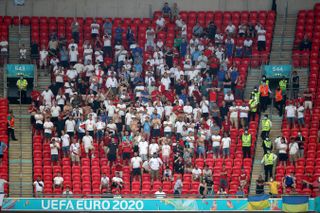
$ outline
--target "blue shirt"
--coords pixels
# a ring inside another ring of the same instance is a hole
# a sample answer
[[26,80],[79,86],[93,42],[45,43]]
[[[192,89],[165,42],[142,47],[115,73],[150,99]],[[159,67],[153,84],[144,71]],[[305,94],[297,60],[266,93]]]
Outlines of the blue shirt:
[[221,81],[219,82],[224,81],[225,77],[225,72],[221,70],[219,70],[217,74],[218,78],[218,81]]
[[122,39],[122,35],[123,29],[121,27],[117,27],[115,30],[115,38],[118,39]]
[[143,126],[144,132],[150,133],[151,129],[151,126],[149,122],[145,122]]
[[180,98],[184,103],[185,105],[187,101],[187,95],[185,94],[180,94],[179,96],[179,100]]
[[66,51],[62,50],[60,52],[60,61],[68,61],[69,60],[68,51],[64,50]]
[[197,61],[198,57],[202,54],[201,53],[199,50],[195,50],[197,51],[194,51],[192,55],[192,59],[193,61]]
[[104,32],[109,34],[110,36],[112,32],[112,23],[110,22],[106,22],[105,24],[104,22],[103,29],[104,27]]
[[0,155],[3,155],[3,151],[7,148],[7,146],[4,142],[0,141]]
[[232,71],[231,74],[230,78],[231,76],[231,81],[233,82],[237,81],[236,80],[239,75],[238,71]]

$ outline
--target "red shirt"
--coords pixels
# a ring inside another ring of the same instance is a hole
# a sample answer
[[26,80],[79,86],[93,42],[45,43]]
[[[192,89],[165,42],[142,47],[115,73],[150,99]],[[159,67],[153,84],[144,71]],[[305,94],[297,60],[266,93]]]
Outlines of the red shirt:
[[225,132],[229,132],[230,130],[230,123],[228,121],[224,121],[222,125]]
[[122,149],[124,153],[131,153],[132,151],[132,146],[131,142],[127,143],[129,142],[124,142],[122,145]]
[[209,94],[209,102],[216,102],[217,100],[217,93],[214,91],[210,91]]

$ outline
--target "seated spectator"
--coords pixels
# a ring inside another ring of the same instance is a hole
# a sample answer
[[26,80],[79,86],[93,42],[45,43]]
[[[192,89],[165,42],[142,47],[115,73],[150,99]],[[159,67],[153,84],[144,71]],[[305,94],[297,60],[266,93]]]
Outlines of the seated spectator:
[[34,181],[33,185],[35,188],[35,196],[37,197],[41,197],[43,196],[44,182],[42,181],[40,176],[38,176],[36,180],[37,181]]
[[304,37],[299,44],[299,49],[300,51],[307,50],[311,50],[312,43],[310,39],[309,39],[307,34],[305,34]]
[[169,166],[166,166],[165,170],[163,172],[163,181],[172,181],[173,179],[172,171]]
[[248,182],[248,177],[244,169],[243,170],[242,168],[241,173],[239,177],[240,186],[243,190],[245,188]]
[[166,193],[164,191],[163,193],[162,187],[159,187],[158,191],[155,192],[155,198],[160,199],[165,198],[166,197]]
[[2,166],[2,162],[3,160],[2,161],[4,154],[4,152],[6,152],[8,147],[7,144],[2,141],[0,141],[0,166]]
[[270,177],[270,181],[265,183],[268,185],[269,185],[270,190],[269,194],[273,197],[277,197],[279,193],[278,189],[280,186],[280,182],[277,181],[272,178],[274,177]]
[[116,172],[114,177],[112,179],[112,185],[110,185],[114,188],[118,189],[122,189],[123,187],[123,180],[120,176],[120,173],[118,172]]
[[203,27],[199,24],[201,23],[197,22],[196,23],[192,30],[193,35],[197,37],[201,37],[203,34]]
[[104,188],[106,191],[108,191],[110,186],[109,183],[110,185],[110,181],[109,176],[108,178],[104,172],[101,178],[100,185],[100,191],[102,192]]
[[225,189],[225,188],[222,187],[218,189],[220,190],[217,191],[217,195],[218,195],[223,198],[224,197],[226,197],[227,193]]
[[232,37],[236,32],[236,28],[234,24],[230,21],[225,29],[225,33],[229,36]]
[[287,175],[282,179],[283,191],[285,192],[286,189],[291,188],[289,189],[295,190],[296,186],[296,180],[293,173],[291,171],[291,173]]
[[244,198],[245,194],[245,193],[242,187],[240,186],[239,186],[237,191],[236,194],[238,198]]
[[198,192],[200,197],[203,198],[206,196],[207,190],[207,185],[205,180],[202,180],[199,185],[198,188]]
[[194,181],[199,181],[201,176],[202,176],[202,170],[199,168],[198,167],[196,164],[194,168],[192,171],[192,177]]
[[227,171],[224,164],[223,164],[220,174],[220,188],[226,189],[228,186],[228,180]]
[[67,185],[66,188],[63,192],[62,194],[67,198],[68,198],[72,197],[73,193],[70,189],[69,185],[68,187]]
[[55,176],[53,180],[53,184],[54,188],[63,188],[64,178],[62,177],[60,172],[58,172],[56,176]]
[[247,28],[247,24],[243,22],[244,23],[241,23],[238,27],[238,33],[240,37],[245,37],[246,36]]

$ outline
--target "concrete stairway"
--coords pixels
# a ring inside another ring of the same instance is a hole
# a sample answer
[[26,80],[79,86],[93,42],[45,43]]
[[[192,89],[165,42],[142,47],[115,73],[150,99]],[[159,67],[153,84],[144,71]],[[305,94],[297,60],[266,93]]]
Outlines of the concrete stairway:
[[4,97],[4,78],[3,80],[4,74],[4,67],[1,67],[0,65],[0,97]]
[[43,69],[38,69],[37,72],[38,73],[37,78],[38,78],[37,81],[37,85],[35,85],[35,88],[39,91],[41,92],[46,89],[46,87],[51,85],[51,77],[49,73],[50,73],[49,69],[47,68]]
[[293,15],[288,15],[287,19],[286,20],[284,16],[279,15],[277,16],[275,28],[273,37],[271,53],[270,58],[270,64],[291,64],[292,52],[293,45],[296,25],[296,16],[295,14]]
[[[20,62],[19,57],[19,49],[22,44],[24,44],[27,50],[27,60],[21,63],[30,63],[30,27],[28,26],[20,26],[20,33],[19,30],[19,26],[11,26],[9,29],[9,63],[13,64],[17,64]],[[19,41],[20,39],[20,43]]]
[[249,68],[247,78],[246,85],[244,93],[244,98],[248,100],[249,98],[250,100],[250,95],[253,90],[255,86],[259,86],[261,78],[261,70],[256,68],[255,69]]
[[9,197],[32,197],[33,188],[32,183],[33,178],[32,155],[32,138],[30,120],[30,116],[28,112],[28,105],[21,105],[21,110],[19,105],[10,105],[9,107],[13,112],[15,116],[15,134],[18,141],[14,141],[10,140],[9,155],[9,178],[10,182],[9,189]]
[[[255,193],[256,185],[256,179],[257,181],[259,175],[262,175],[264,179],[264,169],[261,163],[263,156],[262,140],[260,136],[261,134],[261,129],[262,128],[259,128],[256,146],[252,172],[250,190],[250,194],[254,194]],[[272,122],[272,128],[270,134],[270,140],[273,141],[277,137],[281,135],[281,133],[282,117],[278,116],[277,110],[274,108],[272,109],[270,105],[268,109],[265,113],[261,114],[262,117],[264,114],[268,114],[270,119]],[[269,191],[268,187],[265,187],[265,193],[268,193]],[[261,127],[261,123],[260,122],[260,127]]]

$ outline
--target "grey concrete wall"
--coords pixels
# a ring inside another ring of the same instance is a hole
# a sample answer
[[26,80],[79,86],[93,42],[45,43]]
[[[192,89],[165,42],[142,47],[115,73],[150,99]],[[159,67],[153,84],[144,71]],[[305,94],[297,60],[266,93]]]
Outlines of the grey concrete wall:
[[[23,16],[71,16],[85,16],[102,17],[150,17],[153,11],[159,10],[166,0],[86,0],[25,0],[25,6],[18,8],[14,5],[14,0],[0,0],[0,15],[7,15],[14,16],[20,14]],[[201,10],[205,11],[212,10],[227,10],[231,11],[236,10],[269,10],[271,7],[272,0],[167,0],[171,5],[174,1],[178,3],[180,10]],[[320,0],[278,0],[278,6],[279,12],[283,13],[285,11],[286,1],[289,1],[288,7],[289,9],[289,13],[296,13],[297,10],[304,9],[311,9],[316,2],[320,2]]]

